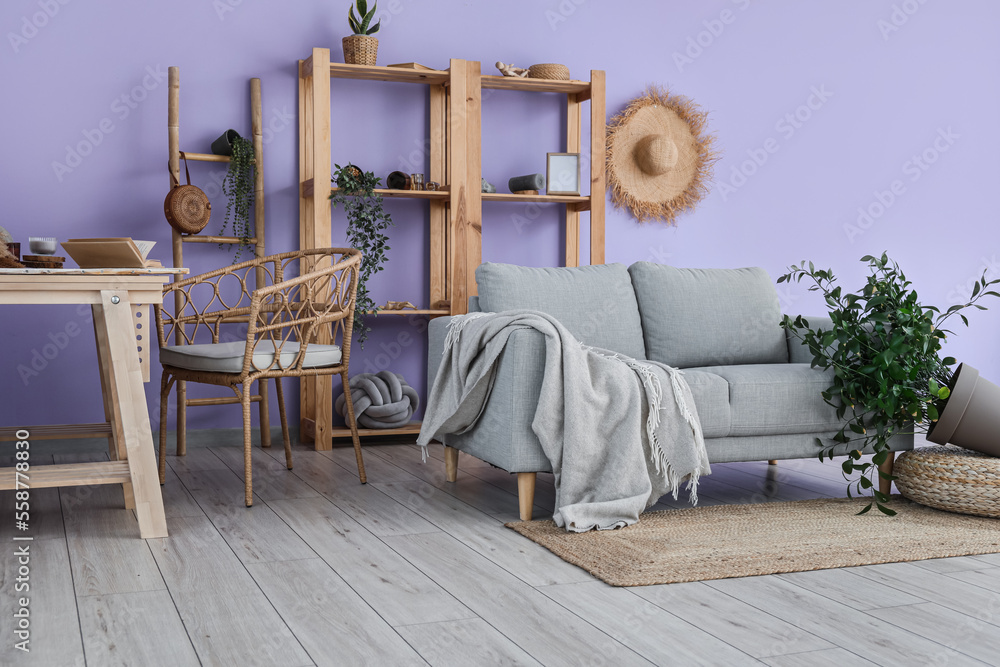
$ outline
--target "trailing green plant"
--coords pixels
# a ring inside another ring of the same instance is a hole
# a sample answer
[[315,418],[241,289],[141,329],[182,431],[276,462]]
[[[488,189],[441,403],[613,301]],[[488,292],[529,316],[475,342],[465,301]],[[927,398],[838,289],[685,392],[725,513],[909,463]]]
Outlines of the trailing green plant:
[[227,173],[222,183],[222,191],[227,197],[227,207],[220,234],[224,236],[232,215],[232,236],[240,238],[234,259],[235,264],[250,246],[249,240],[254,237],[254,228],[249,215],[254,204],[255,190],[255,159],[253,143],[249,140],[237,135],[232,143],[232,153]]
[[[789,267],[789,272],[778,278],[778,283],[811,279],[809,290],[824,295],[833,328],[813,327],[806,318],[784,316],[780,325],[804,342],[813,356],[812,367],[833,370],[833,384],[821,393],[825,401],[836,408],[839,419],[846,419],[845,426],[832,438],[837,444],[829,447],[817,438],[820,449],[819,460],[848,453],[842,467],[850,498],[852,489],[861,496],[871,490],[876,508],[886,515],[896,514],[885,506],[890,497],[878,490],[875,475],[890,481],[895,478],[878,469],[889,457],[889,441],[893,436],[925,431],[937,420],[949,396],[955,358],[940,356],[941,346],[950,332],[941,326],[957,314],[967,327],[968,319],[961,311],[971,307],[986,310],[978,301],[986,295],[1000,296],[990,289],[1000,278],[988,281],[985,274],[976,282],[969,301],[952,306],[945,311],[920,303],[918,295],[896,262],[883,253],[880,257],[868,255],[862,258],[871,271],[863,288],[857,293],[843,292],[831,270],[816,269],[812,262]],[[874,452],[871,461],[862,461],[862,451]],[[859,513],[868,512],[874,503],[870,502]]]
[[365,172],[350,164],[343,166],[335,165],[332,181],[338,188],[331,192],[330,198],[334,207],[343,206],[348,221],[347,238],[349,245],[362,253],[355,309],[354,331],[362,348],[370,330],[366,323],[366,314],[375,314],[378,309],[368,290],[368,280],[383,269],[390,248],[385,231],[394,224],[389,213],[384,210],[382,197],[374,192],[382,180],[371,172]]
[[[356,0],[356,2],[350,6],[348,19],[350,27],[355,35],[372,35],[380,30],[380,21],[376,22],[373,26],[370,26],[371,21],[374,17],[377,11],[377,2],[373,3],[370,11],[367,9],[367,0]],[[355,16],[355,6],[358,12]]]

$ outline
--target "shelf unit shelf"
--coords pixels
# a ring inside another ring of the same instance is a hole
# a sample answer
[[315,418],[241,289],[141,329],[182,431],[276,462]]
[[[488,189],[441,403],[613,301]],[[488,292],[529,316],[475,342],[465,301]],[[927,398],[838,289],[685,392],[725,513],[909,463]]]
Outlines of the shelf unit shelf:
[[590,197],[585,195],[581,196],[575,195],[526,195],[502,193],[482,193],[482,201],[516,202],[533,203],[565,204],[579,211],[590,210]]
[[434,317],[439,316],[447,316],[451,314],[450,309],[400,309],[396,310],[384,309],[376,311],[364,311],[370,315],[374,315],[378,317],[385,316],[398,316],[413,315],[430,316]]
[[[448,85],[451,73],[447,70],[424,70],[396,67],[374,66],[367,66],[339,63],[329,63],[330,77],[334,78],[407,83],[419,83],[433,85]],[[305,71],[311,74],[311,62]]]
[[[604,234],[605,72],[593,69],[590,81],[531,79],[481,74],[481,62],[451,59],[447,70],[416,69],[331,63],[329,49],[313,48],[311,55],[299,64],[300,248],[329,247],[332,238],[329,182],[332,134],[330,120],[331,78],[427,84],[429,92],[429,166],[427,180],[447,184],[447,190],[432,191],[376,190],[382,197],[426,200],[430,212],[428,238],[429,308],[382,311],[376,315],[419,315],[432,317],[466,313],[468,298],[476,294],[475,271],[482,259],[482,209],[485,202],[520,202],[563,206],[565,214],[564,265],[580,265],[580,212],[590,212],[590,264],[604,264]],[[565,152],[580,153],[583,146],[583,103],[590,101],[590,195],[527,195],[481,192],[482,164],[482,89],[561,94],[565,101]],[[334,428],[332,420],[333,393],[330,378],[303,378],[301,385],[301,433],[313,438],[316,449],[330,449],[332,438],[350,436],[350,429]],[[360,436],[387,436],[419,433],[419,422],[399,429],[359,429]]]
[[578,96],[578,102],[588,98],[591,90],[591,82],[575,80],[561,80],[539,79],[490,75],[482,75],[481,80],[481,87],[485,89],[510,90],[533,92],[544,92],[580,95],[584,96],[581,100]]
[[[390,436],[413,435],[419,434],[422,422],[418,421],[414,421],[404,426],[388,429],[376,429],[358,428],[359,437],[385,437]],[[349,428],[334,428],[331,432],[331,438],[336,439],[347,439],[351,438],[351,432]]]

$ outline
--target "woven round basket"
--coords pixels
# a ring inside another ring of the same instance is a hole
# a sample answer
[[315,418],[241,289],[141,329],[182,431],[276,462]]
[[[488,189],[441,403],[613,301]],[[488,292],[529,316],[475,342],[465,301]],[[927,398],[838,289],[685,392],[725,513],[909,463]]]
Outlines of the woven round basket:
[[376,65],[378,45],[378,38],[367,35],[352,35],[343,38],[342,42],[344,55],[344,60],[346,64],[351,64],[372,66]]
[[204,192],[195,186],[191,185],[179,185],[171,189],[164,201],[164,213],[169,224],[181,233],[196,234],[202,230],[209,222],[211,211],[211,204]]
[[1000,458],[952,446],[936,446],[912,450],[901,454],[894,466],[893,473],[898,478],[895,483],[901,494],[912,501],[937,509],[959,513],[996,518],[1000,518]]
[[528,77],[532,78],[556,80],[570,80],[570,71],[568,67],[562,64],[548,63],[543,63],[530,66],[528,72]]

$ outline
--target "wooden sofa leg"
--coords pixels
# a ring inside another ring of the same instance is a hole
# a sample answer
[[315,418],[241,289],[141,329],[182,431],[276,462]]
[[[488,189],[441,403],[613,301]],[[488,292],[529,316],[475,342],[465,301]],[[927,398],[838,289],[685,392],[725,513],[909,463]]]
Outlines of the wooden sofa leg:
[[768,460],[768,464],[771,465],[778,465],[778,460],[771,459],[773,460]]
[[455,482],[457,478],[459,451],[460,450],[446,446],[444,447],[445,454],[446,478],[448,482]]
[[536,473],[532,472],[521,472],[517,474],[519,509],[520,519],[524,521],[531,521],[532,515],[536,477]]
[[[879,467],[880,472],[891,476],[894,468],[895,452],[889,451],[886,459]],[[878,484],[879,491],[884,494],[889,495],[891,491],[892,482],[891,480],[883,479],[880,474]]]

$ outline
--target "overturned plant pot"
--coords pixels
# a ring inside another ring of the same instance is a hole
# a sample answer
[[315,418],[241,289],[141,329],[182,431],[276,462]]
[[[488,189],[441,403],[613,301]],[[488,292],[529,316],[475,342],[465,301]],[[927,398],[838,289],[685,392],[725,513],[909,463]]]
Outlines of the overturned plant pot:
[[951,444],[995,456],[1000,456],[1000,387],[981,377],[976,369],[963,363],[957,369],[951,383],[951,392],[939,419],[928,429],[927,440],[939,444]]

